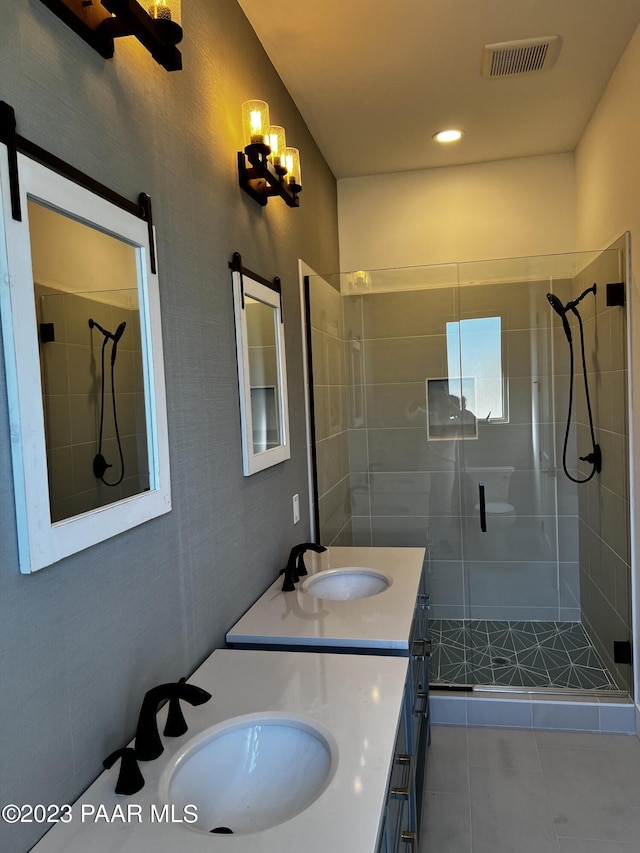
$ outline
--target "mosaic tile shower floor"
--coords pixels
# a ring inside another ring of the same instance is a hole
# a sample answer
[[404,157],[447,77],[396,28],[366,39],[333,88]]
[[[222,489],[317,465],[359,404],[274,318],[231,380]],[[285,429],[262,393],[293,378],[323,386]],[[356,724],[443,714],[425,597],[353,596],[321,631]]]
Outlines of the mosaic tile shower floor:
[[479,685],[509,687],[566,688],[589,690],[618,690],[616,685],[581,625],[573,622],[503,621],[473,620],[445,620],[435,619],[430,621],[432,652],[429,664],[431,685]]

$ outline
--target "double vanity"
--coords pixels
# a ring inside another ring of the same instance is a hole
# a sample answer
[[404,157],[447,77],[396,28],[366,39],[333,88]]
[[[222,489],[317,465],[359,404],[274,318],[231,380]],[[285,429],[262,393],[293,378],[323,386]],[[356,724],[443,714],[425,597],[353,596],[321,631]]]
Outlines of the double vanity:
[[[103,773],[71,808],[68,822],[58,822],[34,849],[35,853],[164,853],[232,850],[236,853],[280,853],[303,849],[308,853],[392,853],[417,850],[422,779],[428,739],[427,641],[426,600],[421,584],[424,549],[331,548],[322,554],[305,554],[308,575],[300,578],[294,591],[283,593],[281,576],[226,635],[231,648],[216,650],[187,681],[213,694],[209,702],[183,708],[188,731],[176,737],[161,736],[163,751],[157,759],[138,762],[146,784],[132,796],[116,795],[117,766]],[[158,712],[158,728],[162,733],[169,705]]]

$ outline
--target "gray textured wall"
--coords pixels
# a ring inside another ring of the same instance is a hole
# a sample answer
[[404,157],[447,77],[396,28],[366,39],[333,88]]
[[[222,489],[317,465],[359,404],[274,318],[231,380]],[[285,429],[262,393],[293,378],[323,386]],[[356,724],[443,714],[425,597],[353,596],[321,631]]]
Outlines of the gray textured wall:
[[[168,74],[132,38],[119,41],[112,61],[104,61],[37,0],[0,0],[0,97],[16,108],[20,133],[132,199],[142,190],[152,195],[157,231],[172,470],[173,512],[27,578],[18,571],[4,368],[0,361],[0,742],[1,756],[0,801],[22,803],[64,802],[75,798],[100,771],[102,758],[131,737],[143,692],[156,683],[189,673],[211,650],[223,644],[225,631],[264,589],[282,565],[290,545],[308,536],[304,412],[297,260],[300,256],[315,269],[339,269],[335,180],[237,4],[231,0],[191,0],[184,4],[183,72]],[[292,444],[292,459],[249,479],[242,476],[231,284],[227,263],[234,251],[241,251],[245,265],[267,277],[280,276],[283,282]],[[263,210],[237,188],[235,152],[241,147],[240,104],[252,96],[269,101],[273,121],[286,126],[289,142],[301,149],[304,190],[299,211],[274,200]],[[41,826],[1,827],[0,850],[25,852],[41,833]],[[292,527],[291,495],[300,493],[303,522]]]

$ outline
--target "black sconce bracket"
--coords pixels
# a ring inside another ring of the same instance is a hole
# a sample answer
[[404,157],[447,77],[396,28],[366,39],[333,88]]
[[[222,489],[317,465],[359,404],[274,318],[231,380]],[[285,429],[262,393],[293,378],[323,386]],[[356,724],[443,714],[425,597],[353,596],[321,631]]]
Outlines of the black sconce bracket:
[[165,20],[157,20],[151,17],[136,0],[40,0],[45,5],[104,58],[109,60],[114,54],[114,39],[123,36],[134,35],[151,54],[156,61],[168,71],[182,70],[182,56],[176,46],[182,38],[182,29],[177,23]]
[[239,183],[241,188],[250,195],[253,200],[265,207],[270,197],[278,196],[283,199],[289,207],[299,207],[299,200],[298,196],[303,188],[298,184],[290,184],[285,181],[286,171],[277,171],[267,159],[270,149],[267,145],[257,143],[246,146],[243,151],[238,152],[238,161]]

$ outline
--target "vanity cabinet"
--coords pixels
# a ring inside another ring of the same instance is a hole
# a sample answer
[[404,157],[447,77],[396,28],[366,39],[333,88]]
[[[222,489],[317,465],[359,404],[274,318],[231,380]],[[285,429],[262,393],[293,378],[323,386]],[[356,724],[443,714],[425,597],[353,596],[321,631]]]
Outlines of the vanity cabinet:
[[428,617],[429,605],[429,596],[424,590],[425,578],[423,573],[420,580],[420,590],[416,599],[410,646],[410,665],[409,669],[410,689],[407,700],[410,704],[408,715],[411,723],[409,729],[411,736],[410,751],[415,757],[414,767],[415,789],[415,819],[413,823],[416,832],[420,832],[421,810],[430,736],[429,671],[429,660],[431,648]]
[[399,853],[408,849],[413,853],[417,848],[418,831],[416,825],[416,779],[415,775],[416,755],[413,751],[413,734],[411,720],[413,713],[411,698],[411,673],[409,673],[394,751],[393,763],[378,845],[376,853]]
[[[188,731],[173,738],[164,734],[169,702],[158,713],[158,727],[164,751],[158,758],[140,763],[145,785],[130,797],[115,793],[119,768],[115,766],[102,773],[71,808],[69,822],[58,821],[36,846],[32,853],[236,853],[376,853],[381,837],[381,813],[390,785],[401,792],[393,795],[384,814],[395,839],[409,830],[410,798],[413,793],[410,765],[392,758],[409,752],[407,691],[409,663],[407,657],[217,649],[187,681],[213,694],[209,702],[184,708]],[[278,749],[261,749],[259,732],[273,725],[280,729]],[[206,759],[206,749],[220,736],[225,744],[217,758]],[[300,778],[297,759],[303,754],[315,782]],[[234,835],[211,833],[211,827],[235,827]],[[287,730],[313,736],[310,740],[285,737]],[[200,748],[204,750],[202,762],[191,763]],[[293,769],[282,773],[282,755]],[[191,782],[181,776],[191,766]],[[273,796],[265,795],[265,785],[272,785]],[[255,805],[255,827],[250,814]],[[191,819],[187,820],[186,796]]]

